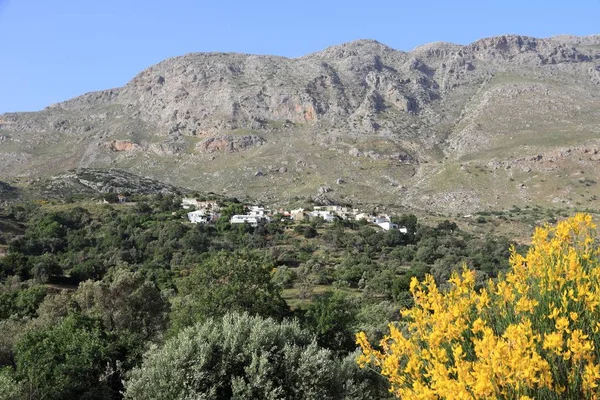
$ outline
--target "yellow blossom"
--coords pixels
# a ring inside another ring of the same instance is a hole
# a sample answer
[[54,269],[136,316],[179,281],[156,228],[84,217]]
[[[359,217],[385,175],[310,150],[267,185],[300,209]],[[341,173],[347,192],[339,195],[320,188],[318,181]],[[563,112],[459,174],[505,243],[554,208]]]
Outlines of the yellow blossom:
[[548,349],[558,353],[562,348],[563,344],[564,343],[562,334],[557,332],[552,332],[552,333],[545,335],[543,346],[544,349]]
[[561,317],[557,318],[555,326],[557,330],[562,331],[568,331],[569,323],[569,322],[568,318],[564,317]]
[[585,366],[583,377],[583,387],[585,391],[590,391],[594,389],[598,388],[598,381],[600,381],[600,365],[594,364],[589,364]]
[[440,289],[429,274],[422,283],[413,278],[409,287],[415,306],[401,312],[402,320],[398,325],[389,325],[389,334],[380,343],[381,350],[374,350],[363,333],[357,334],[357,342],[364,352],[357,360],[360,366],[372,365],[388,378],[393,395],[403,399],[510,399],[561,398],[568,393],[575,398],[597,399],[600,385],[600,371],[594,343],[600,342],[600,248],[597,243],[591,216],[583,213],[559,222],[555,227],[547,226],[535,229],[531,246],[525,255],[518,254],[514,248],[510,249],[510,270],[480,290],[475,289],[475,273],[464,266],[462,272],[453,274],[448,288]]

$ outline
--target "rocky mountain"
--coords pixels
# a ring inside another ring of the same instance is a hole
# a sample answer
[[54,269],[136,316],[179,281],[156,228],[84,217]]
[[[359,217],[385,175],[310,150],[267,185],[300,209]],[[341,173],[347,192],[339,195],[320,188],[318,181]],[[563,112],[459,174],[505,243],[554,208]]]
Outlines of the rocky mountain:
[[405,53],[368,39],[335,46],[296,59],[229,53],[195,53],[168,59],[141,72],[122,88],[89,93],[33,113],[8,113],[0,116],[0,179],[5,180],[47,176],[78,168],[117,168],[195,190],[258,198],[266,203],[282,203],[325,193],[329,198],[354,203],[405,205],[454,212],[463,212],[531,203],[549,206],[598,207],[600,192],[594,178],[600,171],[600,35],[585,37],[562,36],[543,39],[519,36],[492,37],[464,46],[447,43],[430,43]]

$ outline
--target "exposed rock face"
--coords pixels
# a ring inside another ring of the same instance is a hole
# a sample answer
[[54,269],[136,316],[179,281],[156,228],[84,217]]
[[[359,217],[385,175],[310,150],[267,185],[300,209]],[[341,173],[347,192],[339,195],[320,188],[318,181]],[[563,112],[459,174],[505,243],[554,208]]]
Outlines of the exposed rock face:
[[152,179],[138,176],[121,170],[113,169],[106,170],[102,169],[82,168],[83,169],[72,170],[48,179],[41,179],[34,183],[34,188],[41,190],[43,194],[52,196],[56,195],[62,197],[71,193],[87,193],[91,194],[104,193],[138,193],[142,194],[153,193],[173,194],[181,192],[178,188]]
[[205,139],[197,145],[197,149],[202,152],[208,153],[221,152],[229,152],[229,153],[247,149],[251,147],[263,145],[265,142],[264,138],[254,135],[236,136],[230,135],[220,136]]
[[118,152],[124,151],[125,152],[129,152],[142,149],[141,148],[141,146],[129,140],[112,140],[108,145],[110,149],[110,150]]
[[186,147],[184,143],[166,142],[160,143],[154,143],[149,146],[149,150],[150,150],[159,155],[167,156],[172,155],[178,154],[183,151]]
[[[266,202],[287,197],[307,198],[317,192],[321,184],[344,176],[347,183],[336,187],[335,193],[350,201],[383,201],[444,209],[457,203],[461,208],[497,206],[497,196],[505,205],[530,200],[557,183],[548,175],[538,186],[527,184],[525,190],[512,190],[522,182],[498,184],[500,179],[521,179],[508,167],[516,163],[534,175],[552,152],[567,148],[600,146],[600,35],[585,37],[562,36],[544,39],[511,35],[482,39],[465,46],[434,42],[404,53],[372,40],[361,40],[332,47],[296,59],[229,53],[195,53],[168,59],[141,72],[123,87],[85,94],[35,113],[8,113],[0,116],[0,177],[38,177],[84,166],[105,168],[119,166],[175,184],[261,198]],[[600,174],[600,168],[587,156],[558,158],[542,170],[544,174],[554,173],[552,167]],[[485,166],[491,162],[501,165],[493,174],[475,173],[469,165]],[[582,192],[591,203],[596,206],[595,193]],[[539,154],[544,154],[543,162],[524,161]],[[255,171],[268,171],[263,180],[254,178]],[[566,204],[574,204],[572,190],[565,195]]]
[[321,195],[331,192],[332,190],[330,186],[320,186],[318,190],[318,194]]

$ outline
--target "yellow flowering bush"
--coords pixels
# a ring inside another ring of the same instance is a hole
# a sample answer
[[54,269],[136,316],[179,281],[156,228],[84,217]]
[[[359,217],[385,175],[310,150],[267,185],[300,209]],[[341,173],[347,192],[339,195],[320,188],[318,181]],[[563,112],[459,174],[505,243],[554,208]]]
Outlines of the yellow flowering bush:
[[413,278],[410,288],[415,306],[402,312],[402,322],[389,325],[389,333],[376,347],[372,346],[364,333],[357,334],[357,342],[363,350],[358,362],[362,367],[373,366],[390,381],[390,392],[403,400],[418,399],[598,399],[600,380],[600,262],[598,258],[600,251],[595,235],[595,228],[590,215],[578,214],[551,227],[536,228],[529,251],[524,257],[511,248],[509,272],[494,281],[490,280],[483,289],[475,290],[475,273],[465,268],[451,277],[448,289],[439,289],[430,275],[422,283]]

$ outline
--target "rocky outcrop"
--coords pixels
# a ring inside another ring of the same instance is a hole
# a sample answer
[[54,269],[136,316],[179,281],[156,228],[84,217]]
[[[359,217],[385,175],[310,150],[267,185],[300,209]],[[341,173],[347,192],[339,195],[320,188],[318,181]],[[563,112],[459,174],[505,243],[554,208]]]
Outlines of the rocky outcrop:
[[[472,52],[475,58],[483,60],[495,60],[502,59],[524,64],[554,64],[570,62],[581,62],[590,61],[592,57],[573,46],[573,41],[551,39],[541,39],[530,37],[514,35],[501,36],[488,38],[479,40],[468,46],[467,49]],[[590,43],[597,43],[594,39]]]
[[248,149],[252,147],[263,145],[266,141],[264,139],[256,135],[246,135],[240,136],[228,135],[206,138],[195,147],[198,151],[206,153],[223,152],[230,153]]
[[159,155],[164,156],[170,156],[178,154],[185,150],[186,146],[185,143],[169,142],[164,142],[160,143],[154,143],[149,146],[149,150]]
[[83,168],[69,171],[62,174],[46,179],[40,179],[33,183],[33,189],[39,190],[43,195],[52,196],[65,197],[73,193],[87,193],[91,194],[106,193],[136,193],[143,194],[158,193],[169,194],[180,193],[182,189],[148,178],[117,169],[108,169]]
[[109,143],[108,144],[109,149],[116,152],[130,152],[139,150],[143,147],[129,140],[114,140]]

